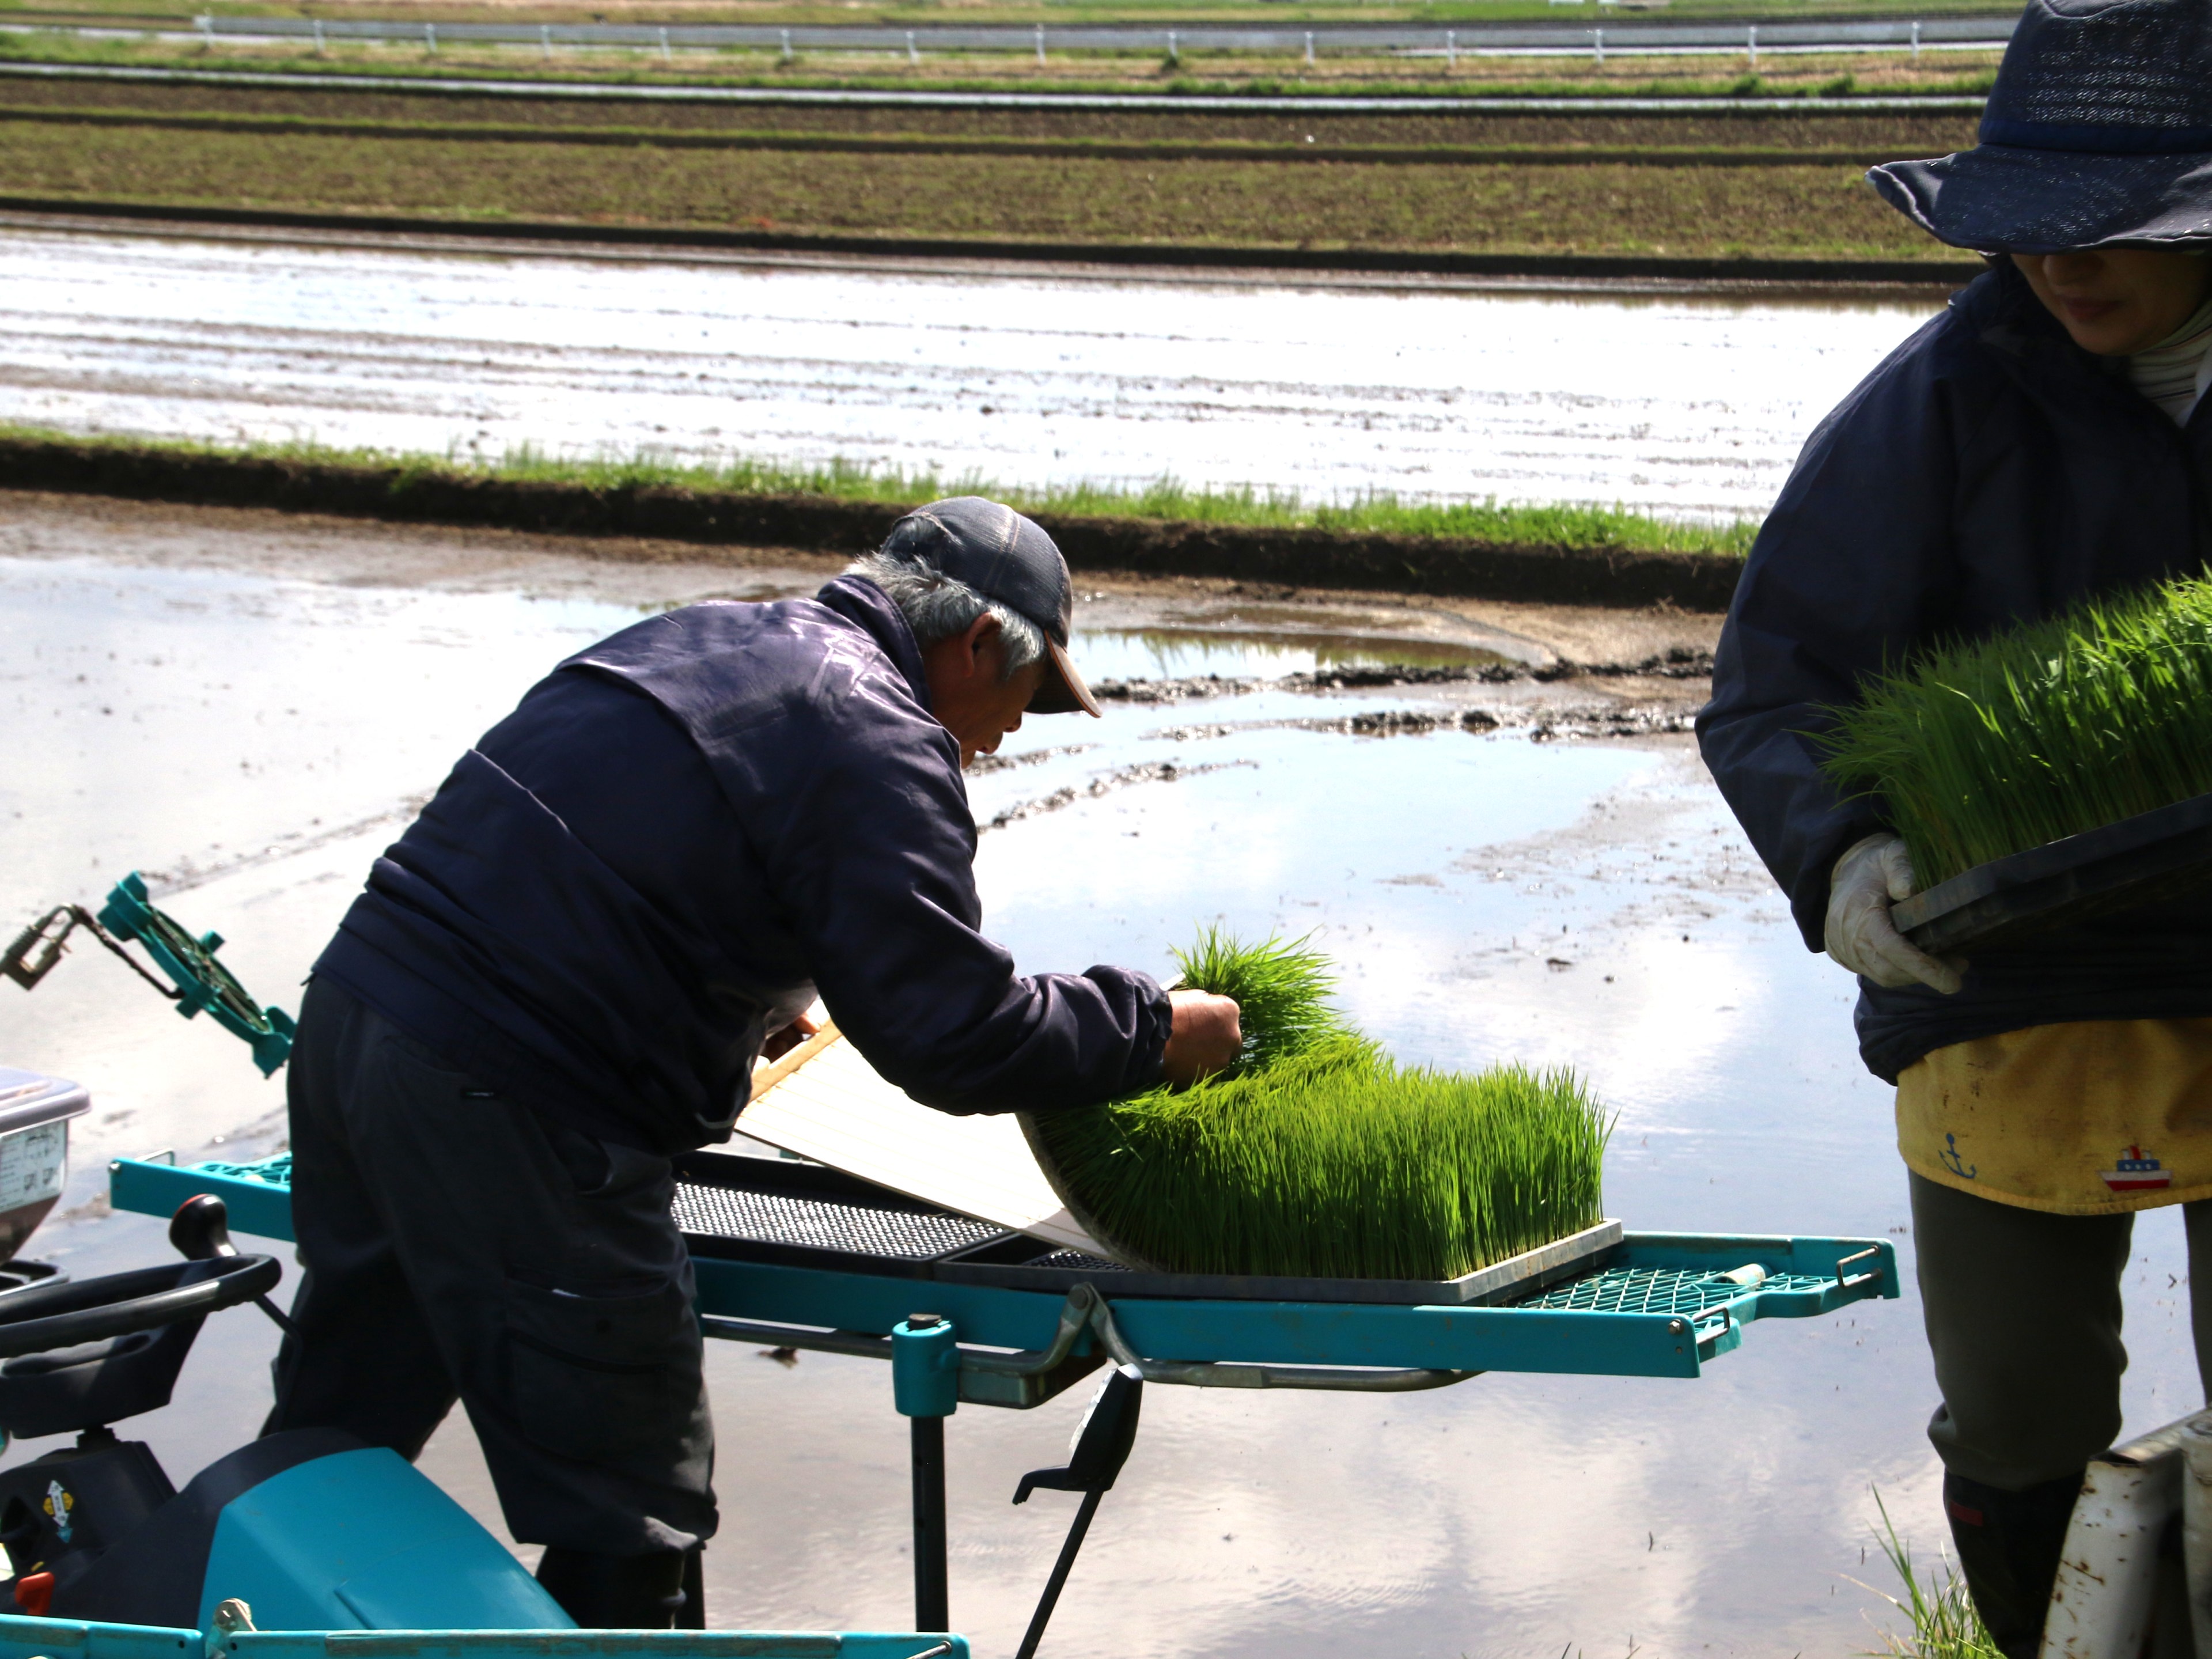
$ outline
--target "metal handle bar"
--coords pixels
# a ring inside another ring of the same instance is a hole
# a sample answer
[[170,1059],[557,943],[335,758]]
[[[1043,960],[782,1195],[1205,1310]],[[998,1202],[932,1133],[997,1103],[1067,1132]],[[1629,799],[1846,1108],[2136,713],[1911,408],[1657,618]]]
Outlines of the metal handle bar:
[[0,1359],[8,1359],[151,1329],[187,1319],[196,1319],[266,1293],[278,1284],[282,1267],[273,1256],[257,1255],[222,1258],[209,1262],[182,1261],[64,1285],[41,1285],[18,1291],[0,1304]]
[[[1120,1333],[1103,1297],[1097,1297],[1090,1320],[1115,1361],[1135,1366],[1147,1382],[1201,1387],[1256,1389],[1291,1389],[1365,1392],[1406,1392],[1449,1386],[1481,1374],[1478,1371],[1417,1368],[1392,1370],[1310,1366],[1255,1365],[1233,1363],[1152,1360],[1139,1356]],[[1078,1291],[1093,1288],[1085,1284]]]
[[[1136,1366],[1147,1382],[1200,1387],[1373,1392],[1406,1392],[1448,1386],[1482,1374],[1479,1371],[1425,1369],[1395,1370],[1158,1360],[1139,1357],[1119,1331],[1105,1297],[1086,1280],[1071,1288],[1061,1309],[1054,1339],[1047,1349],[999,1353],[960,1347],[962,1370],[1005,1376],[1039,1376],[1052,1371],[1068,1358],[1085,1329],[1095,1330],[1115,1361]],[[706,1315],[701,1322],[709,1335],[776,1346],[889,1359],[891,1340],[859,1333],[821,1330]]]
[[1879,1272],[1859,1275],[1856,1279],[1846,1277],[1845,1269],[1856,1263],[1881,1256],[1881,1246],[1875,1245],[1843,1257],[1835,1265],[1836,1283],[1839,1290],[1846,1290],[1879,1277]]

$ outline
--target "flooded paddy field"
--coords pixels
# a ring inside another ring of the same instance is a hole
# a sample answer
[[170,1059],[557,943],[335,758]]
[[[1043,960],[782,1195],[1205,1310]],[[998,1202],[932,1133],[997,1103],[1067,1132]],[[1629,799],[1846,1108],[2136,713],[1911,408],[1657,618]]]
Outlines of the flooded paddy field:
[[[1085,590],[1075,654],[1095,672],[1185,694],[1028,724],[972,782],[988,923],[1032,969],[1117,961],[1158,968],[1200,921],[1315,934],[1344,966],[1349,1012],[1406,1059],[1466,1067],[1507,1058],[1578,1066],[1618,1113],[1607,1206],[1635,1229],[1887,1235],[1911,1251],[1887,1091],[1856,1060],[1846,977],[1804,948],[1682,734],[1581,739],[1626,710],[1679,715],[1705,694],[1694,676],[1520,676],[1559,660],[1632,665],[1709,646],[1712,619],[1432,606],[1164,584]],[[1873,1487],[1928,1555],[1940,1534],[1934,1461],[1920,1435],[1933,1390],[1911,1299],[1819,1322],[1761,1323],[1698,1382],[1494,1376],[1396,1398],[1152,1389],[1134,1456],[1101,1515],[1053,1626],[1052,1652],[1208,1656],[1845,1655],[1874,1646]],[[260,997],[285,1006],[375,856],[465,747],[561,656],[668,603],[805,591],[836,567],[798,556],[708,565],[653,550],[0,496],[0,612],[13,647],[0,678],[9,763],[0,773],[0,914],[97,897],[128,868],[155,872],[182,920],[228,935],[227,958]],[[708,1556],[711,1621],[720,1626],[897,1628],[909,1607],[906,1441],[881,1364],[809,1352],[788,1368],[743,1344],[710,1343],[724,1526]],[[228,1035],[177,1018],[102,952],[81,950],[33,994],[0,985],[0,1058],[83,1080],[95,1108],[78,1126],[69,1194],[31,1252],[90,1274],[165,1256],[158,1221],[102,1212],[103,1159],[118,1154],[256,1155],[279,1143],[282,1097]],[[963,1408],[949,1425],[953,1620],[988,1652],[1010,1651],[1059,1545],[1066,1510],[1007,1504],[1018,1475],[1054,1461],[1079,1407],[1075,1395],[1026,1414]],[[181,1477],[252,1432],[266,1405],[267,1323],[240,1309],[210,1325],[171,1407],[134,1423]],[[2136,1353],[2125,1403],[2131,1431],[2197,1404],[2179,1306],[2179,1218],[2147,1216],[2127,1287]],[[1501,676],[1327,692],[1318,670],[1386,670],[1415,647]],[[472,1437],[458,1418],[433,1443],[425,1467],[497,1527]],[[1358,736],[1354,716],[1434,716],[1417,735]]]
[[58,234],[0,224],[0,422],[221,441],[293,440],[496,459],[511,450],[854,463],[1026,487],[1157,480],[1344,501],[1376,489],[1415,497],[1617,502],[1668,515],[1721,520],[1763,514],[1811,428],[1873,365],[1941,307],[1936,293],[1844,301],[1230,282],[1088,273],[858,268],[759,261],[410,251],[368,244]]

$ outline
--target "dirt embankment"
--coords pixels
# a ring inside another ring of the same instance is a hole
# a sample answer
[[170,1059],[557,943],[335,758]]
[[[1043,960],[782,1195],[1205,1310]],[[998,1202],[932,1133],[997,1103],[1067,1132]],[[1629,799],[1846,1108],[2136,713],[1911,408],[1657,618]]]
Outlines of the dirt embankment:
[[[661,538],[702,544],[807,549],[849,556],[877,546],[903,508],[896,504],[799,495],[753,495],[649,488],[613,488],[149,448],[0,439],[0,488],[98,495],[137,500],[255,507],[406,522],[496,526],[545,533]],[[1558,548],[1381,534],[1340,534],[1320,530],[1039,514],[1075,568],[1176,576],[1212,576],[1314,587],[1424,593],[1568,605],[1669,606],[1696,612],[1725,609],[1741,565],[1722,556],[1652,554],[1617,548]]]

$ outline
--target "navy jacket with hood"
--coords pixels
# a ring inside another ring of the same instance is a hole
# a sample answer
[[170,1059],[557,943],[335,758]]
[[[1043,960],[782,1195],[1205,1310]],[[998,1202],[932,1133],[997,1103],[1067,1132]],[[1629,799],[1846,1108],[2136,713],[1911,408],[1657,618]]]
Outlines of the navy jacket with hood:
[[[1853,842],[1884,826],[1875,802],[1843,799],[1820,773],[1808,734],[1832,723],[1824,709],[1851,702],[1862,680],[1934,641],[1977,635],[2059,611],[2084,598],[2203,568],[2212,553],[2212,398],[2181,428],[2132,388],[2117,366],[2077,348],[2008,262],[1978,279],[1870,374],[1814,431],[1754,544],[1717,652],[1713,698],[1697,723],[1703,756],[1755,848],[1784,890],[1808,947],[1820,951],[1833,864]],[[1960,994],[1862,984],[1856,1024],[1865,1063],[1887,1080],[1931,1049],[2011,1030],[2074,1020],[2212,1015],[2212,900],[2131,912],[2021,949],[1976,954]]]
[[1021,978],[1006,951],[984,937],[971,867],[976,840],[953,738],[932,717],[921,653],[903,617],[873,584],[848,576],[805,601],[693,605],[629,628],[562,664],[462,759],[416,822],[382,858],[316,967],[460,1069],[592,1136],[667,1155],[728,1137],[763,1041],[821,994],[840,1028],[882,1074],[929,1105],[956,1113],[1044,1109],[1106,1100],[1156,1082],[1170,1024],[1166,994],[1145,974],[1113,968]]

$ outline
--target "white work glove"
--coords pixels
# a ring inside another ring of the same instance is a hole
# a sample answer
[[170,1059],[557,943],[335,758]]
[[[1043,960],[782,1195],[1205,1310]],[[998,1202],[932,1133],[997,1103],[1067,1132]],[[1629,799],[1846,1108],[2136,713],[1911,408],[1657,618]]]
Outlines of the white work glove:
[[1891,905],[1911,896],[1915,878],[1905,842],[1891,832],[1867,836],[1845,852],[1834,866],[1824,933],[1826,951],[1838,964],[1885,988],[1898,988],[1917,981],[1948,995],[1961,989],[1964,961],[1938,959],[1914,947],[1891,921]]

